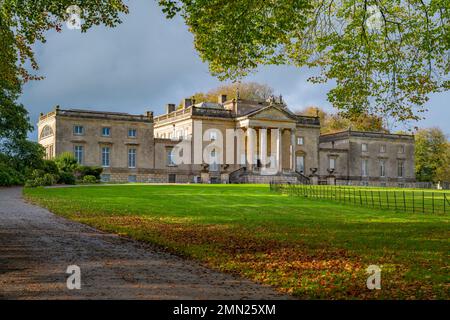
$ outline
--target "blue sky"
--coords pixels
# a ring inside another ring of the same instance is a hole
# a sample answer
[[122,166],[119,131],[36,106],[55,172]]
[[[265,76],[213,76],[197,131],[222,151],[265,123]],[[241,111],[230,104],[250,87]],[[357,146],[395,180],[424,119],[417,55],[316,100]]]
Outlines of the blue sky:
[[[35,45],[36,58],[40,66],[39,74],[45,77],[45,80],[29,82],[24,87],[23,94],[20,100],[29,110],[32,123],[36,123],[40,112],[46,113],[58,105],[64,108],[76,108],[127,112],[140,114],[147,110],[153,110],[156,115],[162,113],[166,103],[176,103],[198,91],[208,91],[221,83],[209,74],[207,64],[201,61],[193,46],[193,38],[181,19],[167,20],[154,1],[136,0],[130,3],[130,14],[124,16],[123,23],[116,28],[96,27],[83,34],[76,30],[63,29],[60,34],[52,31],[47,34],[47,43]],[[309,70],[285,66],[270,66],[261,68],[245,80],[266,83],[273,87],[278,94],[282,94],[292,110],[298,110],[311,105],[320,106],[332,112],[332,107],[326,100],[326,94],[331,85],[312,85],[305,80],[312,74]],[[450,136],[450,91],[432,96],[427,106],[426,120],[419,122],[420,127],[440,126]],[[32,132],[29,137],[36,140],[36,132]],[[391,124],[401,129],[401,125]]]

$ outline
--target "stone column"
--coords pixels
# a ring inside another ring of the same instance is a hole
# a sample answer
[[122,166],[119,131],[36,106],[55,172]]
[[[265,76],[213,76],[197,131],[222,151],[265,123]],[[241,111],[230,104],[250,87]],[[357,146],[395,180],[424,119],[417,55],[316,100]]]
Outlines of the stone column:
[[248,165],[250,169],[253,169],[255,162],[256,164],[255,153],[256,136],[255,129],[253,128],[248,128],[247,131],[247,140],[248,138],[247,145],[247,157]]
[[295,171],[295,148],[296,144],[295,137],[295,129],[291,129],[291,144],[290,149],[291,153],[290,162],[291,162],[290,169],[293,171]]
[[278,168],[278,170],[281,174],[282,170],[282,129],[280,128],[278,128],[277,143],[277,150],[276,157]]
[[259,131],[259,156],[261,163],[262,167],[265,167],[267,163],[267,129],[265,128],[261,128]]

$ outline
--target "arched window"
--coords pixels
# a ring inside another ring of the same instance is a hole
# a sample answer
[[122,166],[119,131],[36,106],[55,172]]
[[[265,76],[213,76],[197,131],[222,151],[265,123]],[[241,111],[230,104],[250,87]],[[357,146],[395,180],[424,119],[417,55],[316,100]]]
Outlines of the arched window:
[[53,131],[51,127],[47,125],[42,129],[40,137],[42,139],[53,135]]

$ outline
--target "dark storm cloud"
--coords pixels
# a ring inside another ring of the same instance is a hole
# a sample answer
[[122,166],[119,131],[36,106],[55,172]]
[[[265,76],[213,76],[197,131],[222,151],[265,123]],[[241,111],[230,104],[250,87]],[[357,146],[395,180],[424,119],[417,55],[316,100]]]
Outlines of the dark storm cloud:
[[[207,65],[201,62],[193,46],[193,37],[187,30],[181,19],[167,20],[153,1],[135,0],[130,5],[130,14],[125,16],[121,25],[113,29],[96,27],[83,34],[78,31],[65,28],[62,33],[48,32],[46,44],[36,44],[36,57],[41,68],[39,74],[45,76],[44,80],[31,82],[25,85],[21,101],[29,110],[32,122],[36,123],[39,112],[49,112],[56,104],[65,109],[71,107],[78,108],[142,113],[146,110],[152,110],[157,114],[162,113],[165,103],[178,103],[181,99],[199,91],[206,91],[218,85],[220,81],[209,75]],[[317,105],[331,110],[331,106],[326,100],[326,95],[329,85],[313,85],[305,81],[311,74],[303,69],[283,67],[263,67],[246,79],[270,84],[277,93],[281,93],[291,108],[297,110],[310,105]],[[450,94],[437,96],[431,100],[435,103],[430,109],[440,111],[433,123],[450,132],[447,120],[450,116],[449,105],[444,101],[449,101]],[[30,137],[35,138],[36,133],[32,133]]]

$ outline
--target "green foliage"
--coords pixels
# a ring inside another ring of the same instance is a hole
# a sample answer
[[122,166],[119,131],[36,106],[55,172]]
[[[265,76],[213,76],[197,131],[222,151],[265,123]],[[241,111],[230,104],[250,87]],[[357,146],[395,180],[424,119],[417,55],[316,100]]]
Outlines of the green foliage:
[[59,175],[58,183],[63,184],[69,185],[73,185],[76,183],[76,179],[75,175],[71,172],[69,172],[61,171]]
[[77,169],[78,165],[76,160],[72,153],[68,152],[64,152],[60,154],[59,154],[54,160],[59,170],[63,172],[68,172],[72,173]]
[[30,178],[26,181],[25,186],[28,187],[49,186],[55,184],[58,178],[59,177],[55,175],[50,173],[45,173],[43,170],[35,169],[32,174]]
[[22,174],[14,169],[10,166],[4,163],[0,162],[0,186],[6,186],[19,185],[23,184],[24,179]]
[[[209,62],[211,72],[221,79],[238,79],[254,70],[260,65],[275,65],[288,64],[300,67],[307,67],[320,71],[308,80],[316,84],[331,81],[335,84],[328,94],[328,99],[345,117],[363,113],[374,114],[383,113],[397,120],[419,119],[425,110],[424,105],[431,93],[448,90],[450,86],[449,76],[450,66],[448,55],[450,47],[450,0],[420,1],[412,0],[402,1],[304,0],[250,1],[246,0],[226,1],[218,0],[202,1],[180,0],[160,0],[159,4],[169,19],[180,13],[194,36],[194,45],[203,60]],[[370,27],[369,23],[375,17],[379,22],[379,27]],[[377,9],[376,15],[371,9]]]
[[95,176],[91,175],[85,175],[82,180],[84,184],[85,183],[97,183],[98,181],[98,180]]
[[43,160],[42,170],[46,173],[57,175],[59,174],[59,170],[57,164],[52,160]]
[[438,128],[421,129],[416,133],[415,140],[415,155],[416,175],[417,181],[431,181],[436,183],[439,181],[450,181],[448,173],[450,170],[449,165],[450,167],[450,144],[442,130]]
[[102,173],[103,169],[102,167],[92,166],[79,166],[76,171],[76,176],[77,176],[81,179],[82,179],[86,176],[94,176],[96,180],[99,180],[100,178],[101,173]]
[[271,95],[274,95],[274,89],[268,85],[255,82],[245,82],[241,83],[233,83],[222,85],[207,92],[206,93],[202,92],[195,93],[193,97],[197,103],[200,102],[212,102],[217,103],[219,95],[226,95],[228,99],[233,99],[237,98],[238,91],[240,99],[254,100],[259,101],[264,101],[268,99]]
[[369,131],[374,132],[387,131],[383,124],[383,120],[381,116],[370,115],[366,113],[355,115],[349,118],[342,117],[339,113],[335,114],[330,114],[326,112],[322,109],[317,107],[309,107],[297,113],[301,115],[312,116],[319,116],[321,123],[321,133],[330,133],[337,132],[350,129],[357,131]]

